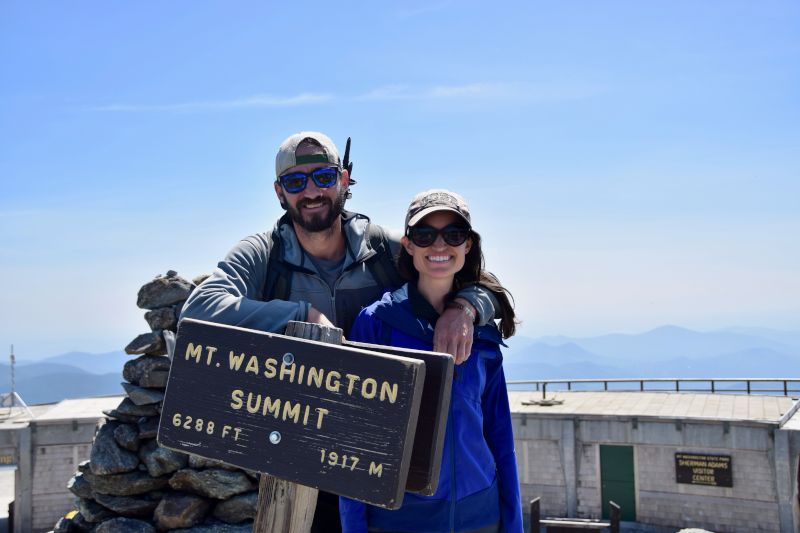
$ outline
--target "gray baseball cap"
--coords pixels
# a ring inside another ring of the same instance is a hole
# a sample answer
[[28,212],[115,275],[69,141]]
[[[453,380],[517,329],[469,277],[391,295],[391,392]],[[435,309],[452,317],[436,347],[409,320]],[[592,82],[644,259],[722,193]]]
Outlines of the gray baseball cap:
[[[304,131],[292,135],[282,142],[278,150],[276,158],[276,177],[280,176],[290,168],[300,164],[311,163],[329,163],[334,166],[341,168],[341,162],[337,148],[331,139],[323,133],[310,131]],[[299,145],[306,139],[313,140],[321,146],[323,154],[296,155],[296,151]]]
[[429,214],[440,211],[449,211],[458,214],[471,228],[471,219],[469,211],[469,207],[465,199],[458,194],[444,189],[433,189],[417,194],[412,200],[407,212],[405,224],[405,230],[407,231],[409,227],[416,225],[419,221]]

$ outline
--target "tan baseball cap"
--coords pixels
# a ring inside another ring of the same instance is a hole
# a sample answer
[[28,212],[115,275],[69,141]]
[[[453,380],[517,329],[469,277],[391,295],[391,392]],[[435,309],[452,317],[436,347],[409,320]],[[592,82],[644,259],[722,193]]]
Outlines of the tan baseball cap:
[[[300,164],[321,162],[330,164],[341,168],[341,162],[337,148],[331,139],[323,133],[310,131],[304,131],[292,135],[282,142],[278,150],[276,158],[276,177],[280,176],[290,168]],[[324,154],[295,155],[298,147],[303,141],[309,139],[320,145]]]
[[465,199],[458,194],[444,189],[433,189],[417,194],[412,200],[407,212],[405,224],[405,230],[407,231],[409,227],[416,225],[421,219],[431,213],[441,211],[449,211],[458,214],[471,228],[471,219],[469,211],[469,207]]

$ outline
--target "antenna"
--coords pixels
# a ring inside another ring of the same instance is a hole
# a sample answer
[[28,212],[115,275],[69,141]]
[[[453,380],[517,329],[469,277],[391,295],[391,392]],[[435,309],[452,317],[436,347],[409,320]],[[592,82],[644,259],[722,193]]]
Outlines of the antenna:
[[[8,417],[14,417],[14,407],[20,407],[25,410],[30,418],[34,418],[34,415],[16,391],[15,374],[15,370],[16,358],[14,354],[14,347],[12,343],[10,352],[11,372],[11,391],[8,395],[4,394],[0,395],[0,406],[4,407],[9,407],[8,413],[3,415],[4,419]],[[6,403],[10,401],[10,406]]]
[[15,388],[15,362],[14,347],[12,343],[11,348],[10,358],[11,382],[11,408],[13,409],[15,402],[16,393]]

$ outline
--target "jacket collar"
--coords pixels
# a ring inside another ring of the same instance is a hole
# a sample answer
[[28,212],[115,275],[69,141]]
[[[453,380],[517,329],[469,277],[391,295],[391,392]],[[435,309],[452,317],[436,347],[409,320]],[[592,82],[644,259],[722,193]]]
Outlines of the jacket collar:
[[[427,342],[432,343],[435,320],[432,322],[428,320],[431,310],[437,319],[439,317],[427,301],[426,303],[430,309],[427,313],[421,303],[412,302],[415,298],[414,292],[424,300],[415,287],[409,288],[410,282],[391,293],[387,293],[375,307],[374,315],[389,326],[410,336]],[[505,346],[496,325],[490,323],[484,326],[476,326],[474,332],[474,339],[486,341],[493,344]]]
[[[342,223],[345,239],[345,260],[343,266],[345,270],[355,263],[363,262],[377,253],[371,247],[369,241],[366,237],[370,219],[364,215],[345,211],[342,214]],[[290,217],[287,212],[278,221],[275,228],[280,236],[282,247],[282,255],[279,259],[285,263],[297,267],[308,270],[316,271],[314,265],[308,258],[299,242]]]

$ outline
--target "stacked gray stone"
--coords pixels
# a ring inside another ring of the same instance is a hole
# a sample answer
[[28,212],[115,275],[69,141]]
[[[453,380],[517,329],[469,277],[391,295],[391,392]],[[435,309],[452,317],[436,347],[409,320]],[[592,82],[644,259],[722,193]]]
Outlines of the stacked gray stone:
[[107,418],[99,425],[88,462],[84,461],[67,486],[76,497],[76,513],[69,518],[62,518],[55,526],[54,533],[152,533],[158,532],[204,533],[251,533],[258,499],[258,482],[255,474],[212,461],[160,447],[156,441],[158,423],[170,366],[166,339],[176,332],[179,313],[190,292],[204,277],[189,282],[171,271],[144,285],[138,293],[137,306],[148,311],[144,315],[152,331],[137,336],[125,349],[128,354],[138,356],[125,364],[122,374],[127,395],[116,409],[105,412]]

